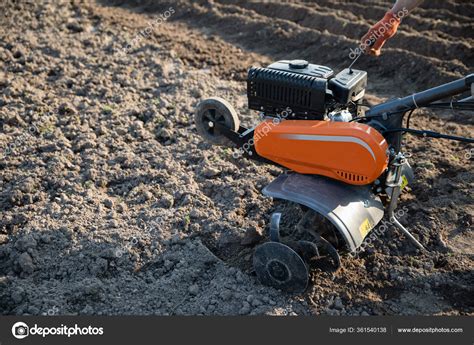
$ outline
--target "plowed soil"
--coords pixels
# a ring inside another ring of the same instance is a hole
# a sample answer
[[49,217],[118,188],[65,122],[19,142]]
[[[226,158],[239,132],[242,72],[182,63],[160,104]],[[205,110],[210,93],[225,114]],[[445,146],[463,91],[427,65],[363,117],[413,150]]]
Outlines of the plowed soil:
[[[232,157],[232,150],[209,145],[198,136],[192,118],[197,102],[212,95],[225,98],[236,108],[244,126],[258,123],[257,115],[246,108],[246,70],[251,66],[262,66],[279,59],[301,58],[339,70],[350,65],[349,51],[390,6],[389,1],[289,1],[285,2],[213,1],[70,1],[34,2],[6,0],[0,4],[0,313],[4,314],[84,314],[235,315],[260,314],[287,315],[474,314],[474,268],[472,146],[463,143],[406,136],[405,149],[416,172],[417,181],[402,198],[399,208],[405,211],[401,220],[430,252],[421,254],[397,229],[390,227],[358,257],[342,256],[342,267],[337,273],[313,269],[308,291],[295,297],[259,284],[251,265],[253,248],[266,240],[270,213],[284,210],[284,224],[288,229],[301,214],[298,207],[264,197],[260,190],[283,171],[278,168]],[[381,58],[361,57],[356,66],[369,72],[368,101],[373,104],[448,82],[473,72],[474,6],[470,1],[427,1],[404,20],[397,35],[385,45]],[[474,137],[474,123],[472,113],[417,110],[412,117],[412,127]]]

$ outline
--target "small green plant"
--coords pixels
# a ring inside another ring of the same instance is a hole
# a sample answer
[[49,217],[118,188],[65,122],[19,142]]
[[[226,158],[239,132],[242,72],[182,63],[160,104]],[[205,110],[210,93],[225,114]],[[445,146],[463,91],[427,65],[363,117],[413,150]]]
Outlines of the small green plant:
[[227,148],[223,149],[220,153],[220,157],[224,159],[226,159],[232,156],[232,150],[230,148]]
[[191,222],[190,216],[189,214],[184,217],[185,225],[186,226],[188,226]]
[[163,116],[159,115],[154,118],[154,122],[159,126],[160,126],[164,123],[165,119]]
[[102,107],[102,111],[104,114],[108,114],[108,115],[113,113],[113,107],[110,105],[105,105]]
[[55,128],[54,124],[53,124],[49,122],[44,124],[38,128],[39,132],[41,135],[45,134],[49,134],[54,132],[54,128]]

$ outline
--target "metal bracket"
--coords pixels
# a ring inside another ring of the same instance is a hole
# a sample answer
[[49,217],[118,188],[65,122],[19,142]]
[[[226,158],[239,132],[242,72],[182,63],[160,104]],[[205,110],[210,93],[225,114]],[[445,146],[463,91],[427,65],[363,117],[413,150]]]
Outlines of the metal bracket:
[[[239,127],[238,131],[233,131],[228,128],[224,125],[217,122],[215,124],[216,129],[218,129],[221,134],[237,145],[237,146],[241,151],[243,156],[250,159],[274,165],[279,165],[259,155],[258,154],[255,149],[253,139],[254,133],[254,129],[248,129],[244,127]],[[249,148],[244,148],[246,144]]]
[[420,250],[425,251],[427,250],[424,247],[395,217],[394,212],[397,206],[398,200],[401,193],[402,175],[402,168],[405,163],[405,158],[402,153],[398,153],[391,164],[393,168],[392,168],[387,177],[387,186],[391,187],[391,191],[390,202],[387,209],[389,220],[393,222],[397,228],[401,230]]

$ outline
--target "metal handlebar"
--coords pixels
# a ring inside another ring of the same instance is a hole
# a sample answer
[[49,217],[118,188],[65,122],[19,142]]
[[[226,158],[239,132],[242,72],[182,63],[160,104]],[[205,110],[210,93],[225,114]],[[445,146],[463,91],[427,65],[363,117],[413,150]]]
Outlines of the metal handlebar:
[[401,98],[393,99],[377,105],[366,111],[365,116],[370,117],[379,116],[384,114],[400,112],[406,111],[425,106],[433,102],[452,96],[456,95],[469,90],[474,81],[474,73],[462,78],[442,85]]

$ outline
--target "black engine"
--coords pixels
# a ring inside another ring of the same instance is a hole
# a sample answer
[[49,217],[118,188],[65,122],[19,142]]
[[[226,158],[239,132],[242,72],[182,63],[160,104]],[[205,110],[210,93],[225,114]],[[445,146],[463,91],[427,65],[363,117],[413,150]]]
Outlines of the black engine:
[[290,118],[299,119],[322,120],[331,112],[347,109],[351,111],[355,109],[357,104],[362,101],[367,83],[367,73],[363,71],[346,69],[334,76],[333,70],[329,67],[311,64],[304,60],[284,60],[273,63],[265,68],[253,67],[248,71],[247,86],[248,104],[250,109],[261,111],[267,116],[277,116],[289,108],[291,112]]

